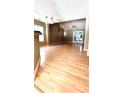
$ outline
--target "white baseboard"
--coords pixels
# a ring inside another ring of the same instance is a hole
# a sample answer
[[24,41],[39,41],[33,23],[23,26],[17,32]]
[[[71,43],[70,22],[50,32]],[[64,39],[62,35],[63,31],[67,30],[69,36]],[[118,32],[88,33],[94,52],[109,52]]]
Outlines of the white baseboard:
[[88,50],[86,49],[84,49],[82,50],[87,52],[87,56],[89,56]]
[[82,50],[87,52],[87,49],[84,49]]
[[87,56],[89,56],[88,50],[87,52]]

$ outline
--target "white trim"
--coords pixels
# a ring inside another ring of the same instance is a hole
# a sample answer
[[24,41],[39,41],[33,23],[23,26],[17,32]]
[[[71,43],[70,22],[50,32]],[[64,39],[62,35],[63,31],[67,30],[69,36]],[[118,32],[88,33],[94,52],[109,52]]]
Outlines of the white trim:
[[87,49],[84,49],[82,50],[87,52]]
[[87,52],[87,56],[89,56],[88,50],[86,49],[84,49],[82,50]]
[[87,56],[89,56],[88,50],[87,52]]

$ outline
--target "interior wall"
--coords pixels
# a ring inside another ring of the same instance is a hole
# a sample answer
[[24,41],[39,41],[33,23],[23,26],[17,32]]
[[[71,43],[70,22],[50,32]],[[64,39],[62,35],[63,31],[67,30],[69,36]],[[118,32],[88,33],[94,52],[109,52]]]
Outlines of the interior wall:
[[42,26],[44,30],[44,42],[40,42],[40,44],[46,44],[47,43],[46,30],[46,24],[44,22],[34,19],[34,25]]
[[[53,44],[68,43],[72,43],[73,39],[73,32],[76,31],[85,31],[86,21],[86,19],[79,19],[77,20],[67,21],[65,22],[61,22],[53,24],[50,24],[49,27],[49,33],[48,31],[49,35],[48,39],[50,39],[48,41],[50,42],[47,44]],[[83,35],[85,36],[85,35],[87,32]],[[84,39],[83,42],[84,44]]]
[[37,68],[38,63],[39,65],[40,57],[40,51],[39,38],[40,33],[35,31],[34,32],[34,68],[36,72]]
[[67,34],[64,36],[64,41],[67,42],[72,42],[73,40],[73,32],[76,31],[85,31],[85,29],[86,19],[84,18],[85,19],[81,19],[69,21],[59,23],[59,25],[65,30],[63,31]]
[[89,43],[88,44],[89,40],[89,21],[87,16],[85,29],[85,34],[84,47],[84,51],[88,51],[88,47]]
[[66,34],[64,37],[65,38],[64,41],[69,42],[71,42],[73,38],[73,31],[69,30],[64,30]]
[[49,27],[49,44],[62,43],[64,40],[64,31],[62,27],[60,27],[60,25],[56,23],[54,24],[50,24]]

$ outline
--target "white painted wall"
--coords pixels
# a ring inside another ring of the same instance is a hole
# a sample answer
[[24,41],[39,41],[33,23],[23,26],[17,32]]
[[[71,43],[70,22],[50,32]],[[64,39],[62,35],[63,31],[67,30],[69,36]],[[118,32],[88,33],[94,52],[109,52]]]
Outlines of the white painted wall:
[[87,15],[86,21],[85,30],[85,34],[84,47],[84,51],[87,51],[87,55],[89,55],[89,17]]

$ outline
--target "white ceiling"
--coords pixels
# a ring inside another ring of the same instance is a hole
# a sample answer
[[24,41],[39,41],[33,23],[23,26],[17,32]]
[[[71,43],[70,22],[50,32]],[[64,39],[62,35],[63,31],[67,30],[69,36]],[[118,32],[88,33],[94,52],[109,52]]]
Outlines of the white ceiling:
[[39,18],[43,21],[45,21],[45,17],[47,16],[49,17],[53,16],[55,22],[59,22],[64,21],[78,19],[82,18],[86,18],[86,17],[88,14],[88,0],[34,0],[34,11],[35,15],[34,16],[35,18]]

